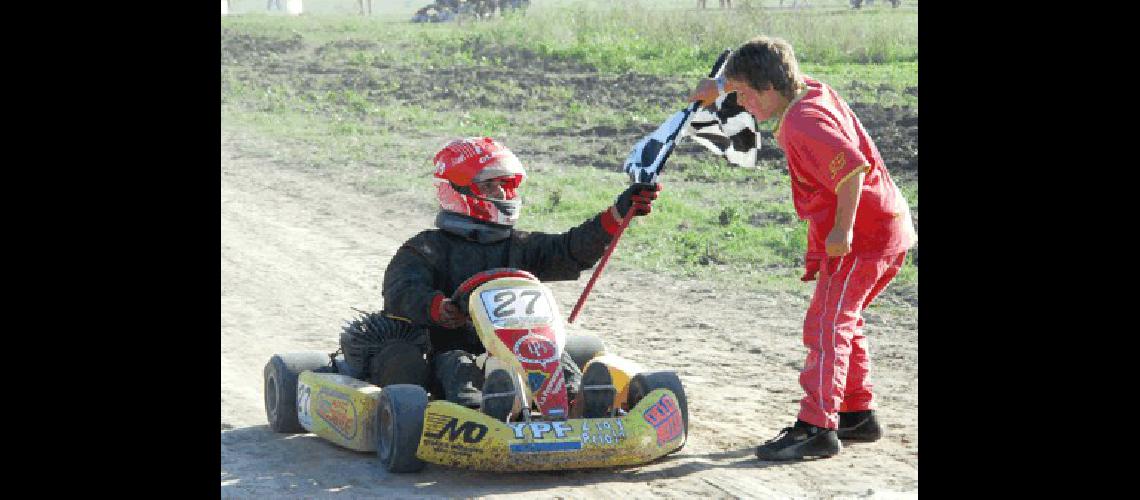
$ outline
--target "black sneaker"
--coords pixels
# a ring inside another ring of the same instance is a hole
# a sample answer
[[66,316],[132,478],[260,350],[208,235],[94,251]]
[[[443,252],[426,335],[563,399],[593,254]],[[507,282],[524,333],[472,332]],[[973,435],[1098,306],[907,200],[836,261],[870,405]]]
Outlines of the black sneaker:
[[780,460],[795,460],[810,457],[829,457],[837,454],[841,451],[842,447],[835,430],[817,427],[802,421],[797,420],[793,427],[784,428],[777,437],[758,447],[756,451],[757,457],[761,460],[775,461]]
[[881,438],[882,434],[882,429],[877,420],[873,410],[849,412],[840,412],[839,427],[837,434],[839,439],[844,441],[865,442],[872,442]]

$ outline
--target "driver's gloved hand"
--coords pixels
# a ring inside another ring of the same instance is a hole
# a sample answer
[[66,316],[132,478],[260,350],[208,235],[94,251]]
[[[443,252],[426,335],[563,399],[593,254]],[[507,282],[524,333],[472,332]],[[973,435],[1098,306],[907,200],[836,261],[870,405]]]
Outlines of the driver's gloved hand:
[[452,329],[464,326],[467,322],[468,318],[451,299],[439,294],[432,303],[430,311],[430,316],[433,322],[447,328]]
[[632,205],[634,209],[633,216],[641,216],[649,214],[652,210],[651,203],[658,197],[658,193],[662,187],[660,183],[648,184],[650,183],[633,183],[626,190],[619,195],[614,205],[620,216],[624,216]]
[[643,216],[649,214],[652,209],[652,201],[656,199],[662,188],[661,183],[633,183],[619,195],[614,204],[608,209],[602,212],[600,220],[604,230],[611,235],[616,234],[625,216],[626,212],[633,208],[632,216]]

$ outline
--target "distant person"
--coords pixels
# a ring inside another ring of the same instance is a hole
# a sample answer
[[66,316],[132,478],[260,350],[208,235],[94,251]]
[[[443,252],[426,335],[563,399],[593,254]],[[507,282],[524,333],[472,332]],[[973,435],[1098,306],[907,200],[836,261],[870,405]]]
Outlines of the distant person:
[[[868,6],[872,6],[875,0],[850,0],[851,6],[855,9],[859,9],[864,5]],[[892,8],[898,8],[901,4],[901,0],[890,0]]]
[[284,8],[282,0],[267,0],[267,10],[284,10]]
[[[623,190],[613,205],[560,235],[514,229],[521,212],[520,187],[526,175],[521,162],[506,146],[486,136],[449,141],[434,157],[434,177],[440,209],[435,220],[436,229],[426,229],[402,244],[385,268],[382,291],[384,310],[365,319],[369,327],[358,321],[341,332],[341,344],[348,366],[381,388],[390,384],[419,384],[457,404],[479,409],[485,376],[475,363],[475,357],[485,352],[469,319],[451,299],[458,286],[476,273],[506,267],[528,271],[543,281],[575,280],[598,262],[631,206],[634,216],[648,215],[661,184],[633,184]],[[581,373],[567,353],[562,362],[571,403],[580,385]],[[506,392],[500,387],[491,393]]]
[[786,156],[794,206],[800,218],[808,221],[805,281],[818,280],[803,323],[803,342],[809,352],[798,380],[805,392],[796,423],[756,449],[761,460],[791,460],[814,456],[831,456],[841,452],[841,441],[876,441],[883,433],[874,411],[875,403],[868,377],[870,363],[862,313],[900,271],[908,250],[917,240],[906,200],[891,178],[877,148],[846,102],[830,86],[800,73],[792,47],[784,40],[762,36],[751,39],[730,55],[720,79],[704,79],[689,99],[708,104],[723,93],[737,92],[737,101],[759,121],[777,118],[773,134]]

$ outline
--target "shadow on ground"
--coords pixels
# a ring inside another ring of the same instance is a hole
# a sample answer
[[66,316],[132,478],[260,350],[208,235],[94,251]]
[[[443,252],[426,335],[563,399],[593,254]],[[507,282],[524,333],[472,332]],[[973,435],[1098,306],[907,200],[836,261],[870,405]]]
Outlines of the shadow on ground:
[[783,464],[756,461],[753,447],[713,453],[688,453],[681,451],[648,464],[622,468],[514,473],[477,472],[429,464],[420,473],[402,474],[390,473],[383,469],[375,455],[344,449],[311,434],[278,434],[264,425],[225,430],[224,424],[220,439],[223,447],[221,489],[222,497],[270,494],[306,495],[369,494],[373,491],[387,495],[446,496],[462,495],[466,497],[500,494],[534,493],[566,486],[635,483],[643,483],[656,479],[681,477],[711,469],[757,469]]

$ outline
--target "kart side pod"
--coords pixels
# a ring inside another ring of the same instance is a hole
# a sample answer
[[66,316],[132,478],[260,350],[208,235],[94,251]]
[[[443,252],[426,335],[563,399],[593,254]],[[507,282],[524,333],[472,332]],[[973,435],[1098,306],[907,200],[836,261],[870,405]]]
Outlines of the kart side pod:
[[298,376],[297,393],[297,417],[300,424],[305,430],[343,447],[362,452],[373,452],[377,450],[377,440],[376,423],[378,403],[382,392],[381,388],[366,382],[340,374],[305,371]]

